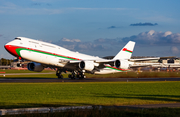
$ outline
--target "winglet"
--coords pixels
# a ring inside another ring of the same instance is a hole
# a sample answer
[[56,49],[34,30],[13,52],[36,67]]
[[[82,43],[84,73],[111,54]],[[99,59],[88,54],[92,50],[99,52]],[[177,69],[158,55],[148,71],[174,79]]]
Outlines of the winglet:
[[135,42],[131,41],[129,41],[121,50],[113,59],[126,59],[126,60],[131,58],[132,53],[135,45]]

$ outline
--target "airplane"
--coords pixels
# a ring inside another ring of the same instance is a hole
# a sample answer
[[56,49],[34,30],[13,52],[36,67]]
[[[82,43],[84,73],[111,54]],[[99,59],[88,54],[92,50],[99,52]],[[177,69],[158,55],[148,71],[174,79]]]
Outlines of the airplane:
[[130,61],[131,56],[135,45],[135,42],[131,41],[128,42],[119,52],[114,58],[110,60],[97,57],[84,54],[78,52],[74,52],[54,44],[49,43],[32,39],[24,37],[16,37],[14,40],[8,43],[4,46],[7,51],[14,56],[20,58],[20,59],[24,59],[32,61],[33,62],[28,63],[27,68],[31,71],[40,72],[46,67],[56,68],[56,73],[57,77],[61,79],[63,77],[62,73],[68,71],[72,73],[73,74],[69,74],[68,78],[74,79],[76,78],[83,79],[87,77],[83,74],[85,73],[100,74],[106,74],[120,72],[130,71],[130,66],[134,63]]

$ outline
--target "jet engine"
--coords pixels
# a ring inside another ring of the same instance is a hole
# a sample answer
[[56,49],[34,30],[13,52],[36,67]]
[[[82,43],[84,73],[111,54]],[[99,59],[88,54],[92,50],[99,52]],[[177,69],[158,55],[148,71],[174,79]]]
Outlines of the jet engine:
[[32,62],[28,63],[27,67],[28,69],[28,70],[37,72],[41,72],[44,68],[41,63]]
[[81,61],[79,64],[79,68],[82,69],[89,71],[92,71],[94,69],[94,65],[92,61]]
[[117,60],[114,62],[114,66],[117,68],[128,69],[129,67],[129,65],[128,61],[121,60]]

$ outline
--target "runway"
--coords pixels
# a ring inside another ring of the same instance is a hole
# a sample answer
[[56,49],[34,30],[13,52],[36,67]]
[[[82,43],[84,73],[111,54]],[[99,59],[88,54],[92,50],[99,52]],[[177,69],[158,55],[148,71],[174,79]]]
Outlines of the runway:
[[180,78],[92,78],[80,79],[82,80],[78,79],[73,79],[73,80],[69,78],[60,79],[54,78],[1,78],[0,81],[0,83],[17,83],[15,82],[20,83],[33,83],[54,82],[142,82],[157,81],[180,81]]

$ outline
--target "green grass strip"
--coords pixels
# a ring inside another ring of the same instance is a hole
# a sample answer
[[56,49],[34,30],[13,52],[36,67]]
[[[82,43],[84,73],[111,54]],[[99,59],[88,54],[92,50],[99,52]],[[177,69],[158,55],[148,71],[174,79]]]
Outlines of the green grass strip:
[[127,105],[148,104],[167,103],[171,103],[180,102],[180,82],[168,82],[164,81],[164,82],[112,82],[101,83],[103,82],[95,83],[75,83],[77,82],[69,83],[30,83],[0,83],[0,108],[6,108],[29,107],[52,106],[67,106],[90,105]]

